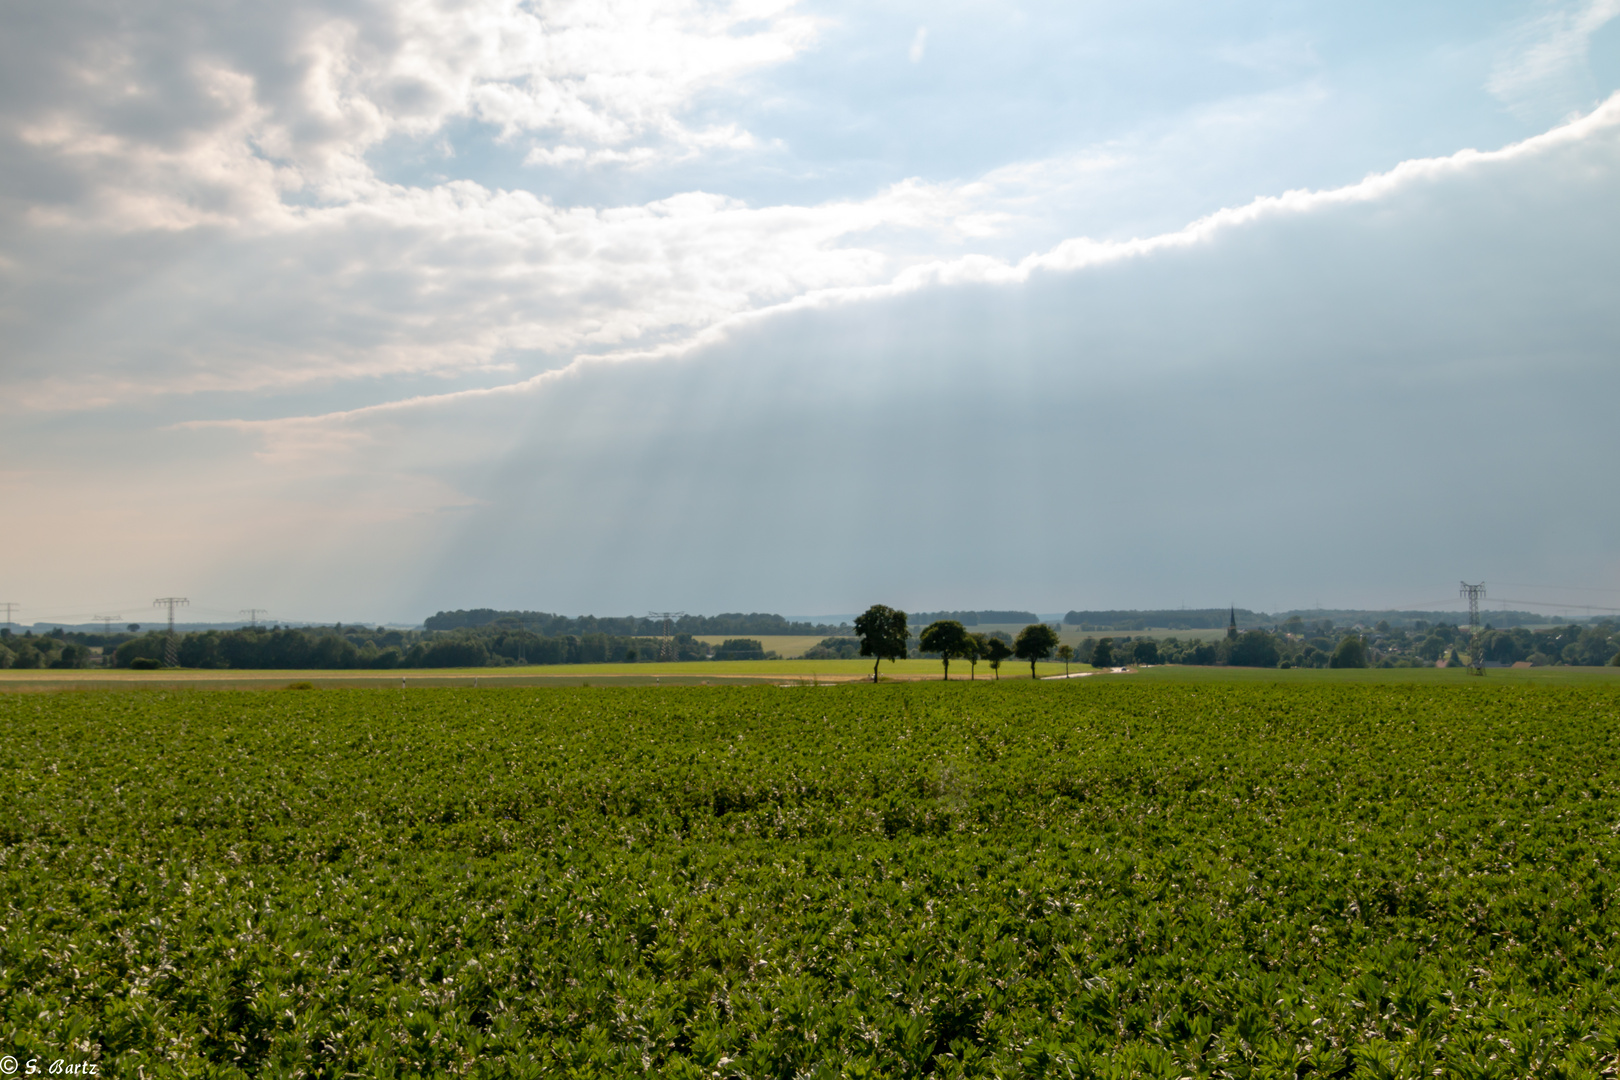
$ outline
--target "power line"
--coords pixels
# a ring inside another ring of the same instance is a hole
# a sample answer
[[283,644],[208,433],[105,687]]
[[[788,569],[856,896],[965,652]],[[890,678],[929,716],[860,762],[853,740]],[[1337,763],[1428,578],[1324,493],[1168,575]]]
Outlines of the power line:
[[[103,624],[103,635],[110,635],[110,625],[116,621],[122,621],[123,615],[97,615],[92,617]],[[103,666],[111,666],[113,662],[113,653],[109,645],[103,644]]]
[[1499,597],[1497,599],[1504,603],[1521,604],[1529,606],[1563,610],[1573,608],[1587,611],[1609,613],[1620,613],[1620,608],[1558,602],[1541,602]]
[[1620,593],[1620,589],[1603,587],[1548,585],[1529,583],[1499,582],[1500,584],[1518,588],[1545,589],[1562,591],[1591,592]]
[[661,634],[659,654],[660,661],[667,659],[672,661],[676,658],[673,640],[673,627],[676,621],[686,615],[684,611],[675,612],[648,612],[648,618],[661,620]]
[[166,597],[153,600],[153,607],[166,606],[168,610],[168,623],[167,640],[165,648],[165,667],[177,667],[178,657],[178,645],[175,637],[174,624],[174,611],[177,606],[189,605],[189,600],[181,597]]

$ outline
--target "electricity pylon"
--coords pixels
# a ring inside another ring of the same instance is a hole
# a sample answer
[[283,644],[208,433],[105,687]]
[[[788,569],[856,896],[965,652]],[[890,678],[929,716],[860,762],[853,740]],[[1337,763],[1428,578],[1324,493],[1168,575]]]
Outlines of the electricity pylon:
[[[110,634],[110,627],[113,622],[121,622],[124,616],[120,615],[95,615],[92,619],[103,623],[103,636]],[[113,666],[114,654],[110,646],[102,645],[103,666]]]
[[189,605],[189,599],[180,597],[166,597],[153,600],[153,607],[167,606],[168,612],[168,625],[167,640],[165,648],[165,666],[170,668],[178,665],[178,645],[175,637],[174,624],[174,611],[177,606]]
[[1471,633],[1470,652],[1470,673],[1483,676],[1484,672],[1480,628],[1480,600],[1484,598],[1486,593],[1484,582],[1474,585],[1461,581],[1459,596],[1469,600]]
[[266,609],[249,608],[251,609],[242,609],[238,614],[248,617],[253,628],[257,628],[257,617],[268,613]]
[[5,625],[14,625],[13,617],[15,611],[20,605],[14,602],[0,602],[0,607],[4,607],[6,614],[5,621]]
[[661,632],[659,656],[659,661],[676,659],[673,641],[673,628],[676,620],[686,615],[684,611],[675,612],[648,612],[648,618],[661,620]]

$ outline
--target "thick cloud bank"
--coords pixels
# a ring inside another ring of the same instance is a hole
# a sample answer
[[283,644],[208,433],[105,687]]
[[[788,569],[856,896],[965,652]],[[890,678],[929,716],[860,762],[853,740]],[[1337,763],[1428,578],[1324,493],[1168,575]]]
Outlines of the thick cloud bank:
[[235,463],[231,479],[280,502],[288,527],[255,527],[242,541],[262,566],[324,529],[319,566],[274,584],[285,591],[315,577],[332,595],[391,595],[400,610],[517,599],[567,610],[743,606],[764,595],[784,606],[844,611],[875,595],[910,604],[983,604],[1009,597],[1045,607],[1242,601],[1261,608],[1332,598],[1393,604],[1436,600],[1433,583],[1465,577],[1615,581],[1617,509],[1605,495],[1620,439],[1610,418],[1620,394],[1620,327],[1611,302],[1620,273],[1620,226],[1611,207],[1620,173],[1620,127],[1590,123],[1579,138],[1546,140],[1530,151],[1407,170],[1364,197],[1289,201],[1143,254],[1004,281],[940,284],[798,308],[739,324],[722,340],[677,357],[594,362],[510,388],[312,419],[186,428],[164,437],[166,446]]
[[[768,319],[679,364],[589,371],[541,386],[511,407],[529,433],[487,483],[468,483],[481,499],[438,570],[476,595],[495,595],[508,566],[527,562],[544,595],[616,598],[620,607],[785,594],[790,605],[881,596],[923,605],[942,593],[968,606],[1006,598],[1083,606],[1250,600],[1258,607],[1306,603],[1326,589],[1388,604],[1431,599],[1432,584],[1460,577],[1616,583],[1620,508],[1607,496],[1620,452],[1620,326],[1613,300],[1620,277],[1620,138],[1615,127],[1541,154],[1410,180],[1375,200],[1265,216],[1191,246],[1079,271],[1037,273],[1024,284],[947,286]],[[555,466],[592,460],[588,472]]]

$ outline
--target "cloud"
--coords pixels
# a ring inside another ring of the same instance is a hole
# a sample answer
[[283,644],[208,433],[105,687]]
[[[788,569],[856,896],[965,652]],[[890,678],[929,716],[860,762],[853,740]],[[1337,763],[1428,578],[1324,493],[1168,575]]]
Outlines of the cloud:
[[[112,21],[88,2],[55,4],[48,15],[13,13],[6,56],[15,73],[6,89],[7,126],[31,146],[110,157],[161,152],[177,162],[209,150],[231,158],[245,147],[255,162],[277,166],[280,189],[309,187],[324,198],[344,198],[367,173],[362,157],[371,146],[392,135],[428,136],[459,116],[496,126],[506,138],[536,137],[549,146],[624,148],[642,139],[674,147],[736,143],[739,132],[688,126],[681,116],[695,94],[742,73],[786,60],[815,41],[816,21],[793,12],[792,0],[557,2],[538,10],[516,0],[353,5],[297,0],[270,10],[216,12],[154,4],[131,5]],[[261,191],[265,181],[241,163],[234,186]]]
[[1578,3],[1564,3],[1520,23],[1511,34],[1512,46],[1493,70],[1487,84],[1488,90],[1501,100],[1521,110],[1549,106],[1566,111],[1588,106],[1593,89],[1586,63],[1592,36],[1620,14],[1620,0],[1584,0]]
[[[96,259],[102,244],[73,245],[71,230],[25,229],[10,247],[42,296],[10,315],[20,352],[42,358],[33,379],[13,369],[12,409],[91,408],[137,395],[253,390],[383,375],[487,369],[504,351],[525,350],[566,357],[574,350],[652,345],[701,330],[733,314],[824,288],[885,280],[911,260],[858,240],[862,232],[881,227],[948,233],[970,202],[948,188],[906,182],[861,202],[755,208],[721,196],[694,191],[633,208],[559,208],[526,192],[496,192],[458,181],[429,189],[379,187],[365,203],[291,209],[273,228],[135,245],[143,254],[124,263]],[[86,281],[100,279],[107,299],[67,322],[57,317],[63,308],[84,301]],[[58,283],[39,272],[55,263]]]
[[[963,280],[756,319],[676,364],[590,369],[491,405],[489,416],[522,416],[527,437],[467,488],[480,499],[418,596],[423,609],[452,595],[492,599],[517,580],[559,604],[640,607],[659,599],[708,607],[761,594],[840,611],[882,594],[908,604],[1025,602],[1054,606],[1221,602],[1233,590],[1266,606],[1291,606],[1326,584],[1354,601],[1398,603],[1467,571],[1531,581],[1560,569],[1596,582],[1620,569],[1601,551],[1620,521],[1613,506],[1593,499],[1620,444],[1603,412],[1620,388],[1620,331],[1609,311],[1620,235],[1607,203],[1620,167],[1620,142],[1612,125],[1505,154],[1404,171],[1351,197],[1304,199],[1228,220],[1193,243],[1160,245],[1121,259],[1037,267],[1021,278]],[[1535,448],[1556,431],[1580,432],[1580,450],[1551,462]]]
[[685,108],[708,88],[811,48],[820,23],[785,3],[556,4],[537,10],[505,0],[468,4],[330,6],[302,1],[271,15],[211,19],[135,5],[124,24],[104,24],[84,5],[53,6],[41,27],[3,37],[17,69],[0,102],[0,161],[13,193],[0,207],[0,324],[10,345],[4,411],[100,409],[161,396],[298,394],[322,387],[381,400],[423,393],[422,379],[487,380],[564,366],[577,354],[686,348],[733,317],[844,290],[904,286],[929,277],[1003,273],[1065,236],[1087,236],[1041,258],[1095,257],[1110,244],[1156,234],[1180,207],[1203,208],[1231,179],[1218,166],[1308,127],[1323,91],[1308,86],[1221,100],[1158,130],[944,180],[905,179],[814,204],[761,203],[698,187],[624,205],[570,202],[463,178],[420,186],[385,181],[367,155],[387,138],[448,139],[452,119],[482,122],[541,166],[639,170],[704,154],[758,149],[747,126],[718,117],[690,123]]
[[[1606,583],[1620,572],[1601,540],[1620,525],[1609,502],[1592,499],[1619,447],[1605,411],[1620,391],[1620,334],[1611,312],[1620,225],[1608,204],[1620,169],[1620,135],[1605,115],[1506,150],[1408,164],[1348,189],[1266,199],[1139,245],[1061,247],[1026,262],[922,276],[908,288],[871,289],[752,316],[694,350],[657,362],[582,365],[514,387],[323,417],[170,431],[162,439],[199,468],[190,515],[202,535],[220,535],[206,520],[246,501],[278,509],[193,591],[262,564],[299,603],[349,609],[369,596],[389,596],[388,618],[473,602],[630,611],[665,602],[709,611],[764,595],[803,610],[846,610],[881,594],[908,605],[1245,603],[1278,608],[1313,599],[1402,604],[1461,574],[1529,581],[1555,573]],[[323,518],[346,531],[289,579],[275,555]]]
[[[1051,587],[1129,603],[1236,600],[1192,595],[1213,580],[1286,593],[1332,568],[1344,587],[1497,573],[1613,576],[1610,512],[1589,498],[1614,448],[1600,405],[1613,400],[1616,98],[1573,123],[1516,143],[1529,128],[1425,126],[1418,152],[1356,142],[1331,34],[1253,24],[1243,47],[1210,48],[1208,32],[1153,54],[1201,65],[1155,108],[1112,127],[1079,122],[1166,73],[1125,61],[1142,17],[1099,10],[1046,67],[1025,65],[1027,40],[965,34],[928,16],[952,63],[894,68],[916,13],[840,28],[839,47],[815,49],[829,24],[789,3],[293,3],[221,14],[135,2],[108,12],[76,0],[0,14],[0,333],[8,506],[62,536],[29,570],[92,598],[135,564],[159,592],[233,592],[233,602],[349,618],[357,605],[391,618],[464,603],[845,609],[891,587],[909,603],[1047,607]],[[1550,8],[1500,70],[1501,92],[1540,109],[1580,59],[1604,6]],[[804,86],[841,65],[869,65],[844,87],[858,109],[826,113]],[[1578,434],[1586,445],[1547,466],[1513,439]],[[913,170],[904,139],[965,148]],[[1103,53],[1144,81],[1093,86]],[[106,567],[98,531],[116,536],[127,558]],[[1322,147],[1320,171],[1279,146]],[[1503,525],[1502,484],[1520,503]],[[781,125],[796,109],[824,127]]]
[[916,31],[908,50],[908,56],[911,64],[918,64],[923,60],[927,44],[928,30],[926,26],[919,26]]
[[[1592,113],[1543,134],[1495,151],[1465,150],[1443,158],[1413,160],[1345,187],[1321,191],[1300,190],[1260,197],[1243,206],[1223,209],[1166,234],[1120,241],[1075,237],[1014,262],[978,255],[916,263],[889,280],[867,285],[790,290],[793,294],[779,303],[714,319],[702,332],[650,348],[635,348],[579,355],[572,363],[518,383],[487,390],[458,391],[319,416],[296,417],[279,420],[199,422],[265,432],[304,431],[324,423],[347,424],[365,416],[480,399],[493,395],[537,391],[596,366],[679,357],[726,342],[730,337],[789,313],[881,301],[932,288],[972,285],[1024,285],[1040,274],[1082,271],[1213,244],[1226,234],[1275,219],[1319,214],[1334,208],[1376,203],[1429,190],[1456,177],[1485,174],[1523,161],[1544,161],[1577,146],[1613,147],[1620,139],[1620,96],[1620,92]],[[891,216],[892,210],[868,210],[877,220]]]

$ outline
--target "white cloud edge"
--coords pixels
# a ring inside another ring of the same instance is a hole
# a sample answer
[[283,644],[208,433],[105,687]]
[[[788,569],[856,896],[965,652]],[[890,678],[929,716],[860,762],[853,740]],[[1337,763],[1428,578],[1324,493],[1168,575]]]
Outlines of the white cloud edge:
[[592,367],[680,358],[726,339],[735,330],[785,313],[900,296],[934,285],[1024,283],[1038,271],[1071,272],[1205,243],[1221,232],[1270,217],[1307,213],[1324,207],[1376,201],[1412,183],[1525,157],[1584,140],[1599,131],[1620,124],[1620,91],[1586,115],[1497,150],[1462,149],[1448,156],[1412,159],[1348,185],[1324,190],[1294,189],[1275,196],[1260,196],[1245,205],[1218,210],[1171,232],[1123,241],[1098,241],[1083,237],[1071,238],[1013,263],[987,255],[971,254],[948,260],[936,260],[904,269],[888,282],[874,285],[842,286],[809,291],[786,301],[731,315],[682,340],[653,348],[576,355],[568,364],[511,384],[407,398],[328,413],[258,420],[216,419],[182,421],[169,426],[169,430],[227,429],[271,435],[401,412],[537,390],[555,381],[576,377]]

